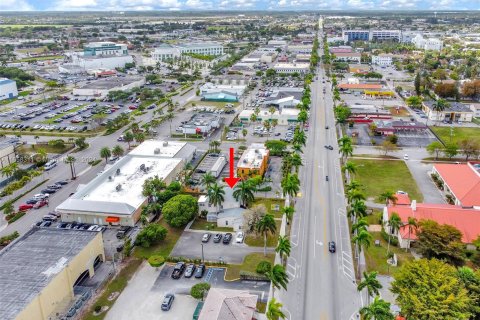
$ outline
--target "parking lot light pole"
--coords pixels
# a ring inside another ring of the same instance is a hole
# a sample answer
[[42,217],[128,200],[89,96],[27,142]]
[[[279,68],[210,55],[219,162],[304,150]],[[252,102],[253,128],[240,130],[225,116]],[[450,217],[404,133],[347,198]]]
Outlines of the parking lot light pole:
[[202,242],[201,246],[202,250],[202,263],[204,263],[204,247]]

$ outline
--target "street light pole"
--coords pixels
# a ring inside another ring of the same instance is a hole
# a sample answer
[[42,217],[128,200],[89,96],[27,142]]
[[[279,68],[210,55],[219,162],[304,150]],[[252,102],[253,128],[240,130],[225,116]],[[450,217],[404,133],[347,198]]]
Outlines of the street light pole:
[[202,250],[202,263],[204,263],[204,247],[202,242],[201,246]]

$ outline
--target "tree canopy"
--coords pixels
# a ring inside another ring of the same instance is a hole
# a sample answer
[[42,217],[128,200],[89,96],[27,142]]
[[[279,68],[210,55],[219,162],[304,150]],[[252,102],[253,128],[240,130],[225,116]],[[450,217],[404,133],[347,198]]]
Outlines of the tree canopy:
[[180,227],[185,225],[194,218],[198,211],[198,205],[197,200],[193,196],[187,195],[176,195],[165,203],[162,210],[163,215],[168,224],[173,227]]
[[139,232],[135,241],[135,245],[141,246],[147,248],[154,244],[155,244],[165,239],[167,232],[166,228],[156,223],[153,223],[148,225]]

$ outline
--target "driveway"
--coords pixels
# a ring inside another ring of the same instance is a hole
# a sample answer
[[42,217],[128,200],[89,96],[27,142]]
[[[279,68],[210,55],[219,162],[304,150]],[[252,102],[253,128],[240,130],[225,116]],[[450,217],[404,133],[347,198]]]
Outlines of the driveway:
[[444,204],[445,202],[442,195],[433,182],[430,175],[433,165],[432,163],[424,163],[420,161],[414,161],[405,161],[412,175],[424,197],[424,203],[435,203]]
[[[208,261],[223,261],[229,263],[235,263],[237,264],[242,263],[245,256],[251,253],[258,252],[263,252],[263,247],[250,247],[244,244],[238,244],[234,242],[234,238],[227,246],[221,242],[219,243],[213,243],[213,234],[217,232],[212,232],[212,237],[209,242],[203,244],[204,259]],[[184,231],[182,235],[177,242],[171,254],[171,256],[183,257],[191,259],[197,258],[202,259],[202,242],[201,240],[204,233],[203,231]],[[273,252],[273,248],[267,248],[267,251]]]

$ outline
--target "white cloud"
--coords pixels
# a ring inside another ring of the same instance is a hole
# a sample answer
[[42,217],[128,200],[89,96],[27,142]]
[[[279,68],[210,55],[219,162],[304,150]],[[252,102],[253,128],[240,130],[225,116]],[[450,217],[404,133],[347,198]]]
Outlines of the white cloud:
[[0,12],[3,11],[29,11],[34,10],[34,7],[31,5],[25,0],[0,0]]
[[213,3],[209,1],[195,0],[187,0],[184,4],[184,5],[186,8],[195,9],[200,9],[198,10],[206,9],[210,9],[214,8],[213,5]]

